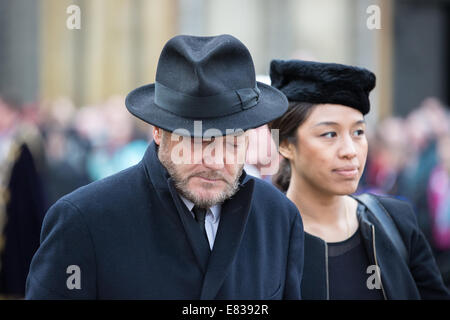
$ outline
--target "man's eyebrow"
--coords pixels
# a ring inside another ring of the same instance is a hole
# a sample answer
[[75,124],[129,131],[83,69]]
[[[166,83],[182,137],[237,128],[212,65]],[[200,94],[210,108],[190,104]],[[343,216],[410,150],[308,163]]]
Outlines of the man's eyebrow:
[[234,132],[228,135],[225,135],[224,138],[231,137],[239,137],[244,136],[246,132],[240,131],[236,131],[238,132]]
[[[325,121],[315,124],[314,127],[315,127],[323,125],[328,126],[339,125],[339,123],[331,121]],[[366,123],[364,119],[360,119],[362,120],[355,121],[353,125],[361,124],[365,124]]]

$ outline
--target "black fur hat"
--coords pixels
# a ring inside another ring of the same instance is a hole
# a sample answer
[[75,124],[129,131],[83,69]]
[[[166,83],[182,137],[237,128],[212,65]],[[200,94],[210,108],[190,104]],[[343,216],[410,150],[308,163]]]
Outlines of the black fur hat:
[[363,115],[367,114],[370,109],[369,93],[375,86],[376,78],[374,74],[368,70],[361,68],[339,64],[331,63],[322,63],[309,61],[295,60],[272,60],[270,67],[270,75],[273,87],[277,88],[285,94],[289,101],[294,101],[316,103],[324,103],[339,104],[351,107],[361,111]]

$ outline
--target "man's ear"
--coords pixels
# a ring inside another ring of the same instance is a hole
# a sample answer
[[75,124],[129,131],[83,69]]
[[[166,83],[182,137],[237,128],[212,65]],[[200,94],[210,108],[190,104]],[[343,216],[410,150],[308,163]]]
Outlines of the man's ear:
[[154,126],[153,125],[152,135],[153,133],[153,138],[156,144],[159,146],[161,142],[162,138],[162,129],[158,127]]
[[286,140],[284,140],[279,146],[279,153],[285,158],[291,160],[293,160],[294,150],[294,145]]

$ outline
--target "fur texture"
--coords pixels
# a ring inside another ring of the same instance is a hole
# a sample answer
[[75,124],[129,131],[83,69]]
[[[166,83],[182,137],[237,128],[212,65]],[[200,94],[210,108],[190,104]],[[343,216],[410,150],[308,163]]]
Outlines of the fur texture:
[[370,109],[369,93],[375,86],[376,78],[374,74],[368,70],[361,68],[339,64],[331,63],[322,63],[309,61],[295,60],[272,60],[270,67],[270,75],[273,87],[277,88],[285,94],[289,101],[294,101],[316,103],[326,103],[339,104],[351,107],[361,111],[364,115],[368,113]]

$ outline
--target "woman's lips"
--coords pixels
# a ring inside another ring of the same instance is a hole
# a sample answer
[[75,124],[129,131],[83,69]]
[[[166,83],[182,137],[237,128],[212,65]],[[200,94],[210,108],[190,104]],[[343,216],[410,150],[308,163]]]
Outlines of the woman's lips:
[[335,169],[332,171],[342,176],[347,177],[352,177],[357,176],[358,172],[358,168],[356,167],[343,167],[345,168],[341,168]]

